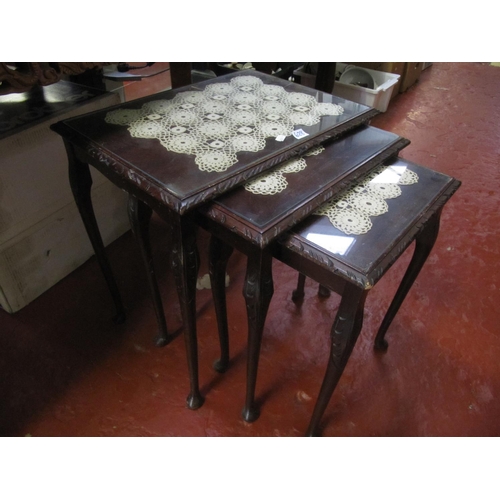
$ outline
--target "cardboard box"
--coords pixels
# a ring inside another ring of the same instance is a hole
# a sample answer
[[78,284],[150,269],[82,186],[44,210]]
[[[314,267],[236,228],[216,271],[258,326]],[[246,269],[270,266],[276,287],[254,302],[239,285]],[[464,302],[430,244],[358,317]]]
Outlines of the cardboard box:
[[[0,103],[3,112],[0,121],[0,306],[10,313],[18,311],[71,272],[94,254],[75,205],[69,184],[67,155],[61,137],[49,129],[50,125],[57,121],[120,103],[119,95],[65,82],[59,82],[46,88],[38,89],[38,94],[28,93],[0,96]],[[94,181],[92,194],[96,216],[106,245],[129,229],[126,194],[111,183],[95,169],[91,169]]]
[[423,63],[409,62],[405,63],[405,67],[403,72],[401,81],[400,92],[404,92],[414,84],[418,81],[423,67]]

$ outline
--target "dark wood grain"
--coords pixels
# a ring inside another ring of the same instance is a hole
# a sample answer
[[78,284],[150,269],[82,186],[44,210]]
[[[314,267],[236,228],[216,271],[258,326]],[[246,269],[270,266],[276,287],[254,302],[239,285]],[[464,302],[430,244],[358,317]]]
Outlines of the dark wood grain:
[[337,140],[325,143],[325,151],[319,155],[306,157],[307,167],[303,171],[285,175],[289,186],[280,193],[273,195],[260,195],[246,191],[244,187],[237,188],[228,193],[217,198],[213,203],[202,206],[198,211],[204,219],[210,219],[234,232],[262,248],[269,244],[272,240],[305,218],[323,203],[355,183],[357,179],[393,156],[409,144],[408,140],[391,133],[372,127],[365,126],[354,130]]
[[[418,232],[423,228],[429,217],[445,204],[460,185],[459,181],[406,160],[397,159],[387,164],[405,165],[420,176],[418,183],[410,186],[401,186],[402,196],[387,201],[389,208],[388,214],[372,218],[373,227],[368,233],[360,235],[346,235],[331,224],[327,217],[314,215],[295,227],[281,242],[283,246],[288,248],[293,252],[306,256],[325,269],[333,272],[353,282],[366,289],[372,288],[381,277],[413,240]],[[340,238],[350,238],[350,246],[348,252],[343,255],[333,253],[324,247],[319,246],[310,239],[309,234],[322,234]]]
[[305,130],[309,136],[299,139],[289,135],[282,143],[271,138],[266,140],[266,147],[260,152],[238,152],[238,162],[223,172],[208,172],[200,171],[192,155],[170,152],[156,139],[131,138],[126,126],[105,123],[105,116],[109,111],[119,109],[140,109],[142,105],[150,101],[173,98],[177,93],[189,90],[201,90],[209,84],[228,82],[235,75],[229,75],[147,97],[54,124],[52,129],[75,144],[91,159],[91,163],[97,167],[100,162],[105,161],[107,171],[112,170],[151,195],[177,212],[183,213],[231,189],[254,176],[322,142],[333,138],[351,128],[368,122],[377,112],[365,106],[264,74],[253,71],[241,72],[237,76],[251,75],[259,77],[266,84],[280,85],[290,92],[299,92],[314,96],[318,102],[341,104],[345,111],[341,116],[323,116],[318,124],[310,126],[296,126]]

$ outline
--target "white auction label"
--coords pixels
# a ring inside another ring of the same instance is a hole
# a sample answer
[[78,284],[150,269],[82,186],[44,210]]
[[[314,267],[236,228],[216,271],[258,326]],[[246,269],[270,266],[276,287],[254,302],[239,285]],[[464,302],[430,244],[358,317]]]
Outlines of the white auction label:
[[310,134],[306,133],[303,129],[299,129],[294,131],[293,131],[292,135],[297,139],[299,139],[307,136]]

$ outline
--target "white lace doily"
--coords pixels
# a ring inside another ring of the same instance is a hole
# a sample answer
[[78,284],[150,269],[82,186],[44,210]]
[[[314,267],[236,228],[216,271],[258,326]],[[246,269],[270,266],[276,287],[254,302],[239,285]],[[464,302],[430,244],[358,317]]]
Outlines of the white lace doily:
[[325,151],[325,149],[324,147],[320,145],[313,148],[306,152],[303,156],[307,157],[308,156],[316,156]]
[[322,205],[314,214],[328,217],[333,226],[348,235],[352,234],[357,235],[364,234],[370,230],[372,226],[370,217],[382,215],[388,211],[387,199],[395,198],[403,194],[399,185],[410,185],[418,182],[418,175],[403,166],[394,165],[382,167],[364,177],[352,188]]
[[398,182],[401,185],[410,185],[418,182],[418,175],[414,172],[407,169],[405,169],[402,174]]
[[294,159],[285,162],[274,171],[284,174],[289,173],[295,173],[304,170],[307,166],[306,160],[302,157]]
[[245,189],[250,192],[254,194],[272,195],[277,194],[285,190],[288,184],[285,178],[281,172],[273,172],[273,173],[260,176],[245,185]]
[[324,212],[319,209],[315,214],[322,215],[326,215],[329,219],[332,225],[346,234],[362,234],[368,232],[373,225],[369,216],[361,212],[351,208],[335,208],[331,207],[329,210]]
[[275,195],[285,190],[288,184],[283,174],[295,173],[300,172],[307,167],[305,156],[309,156],[321,154],[326,149],[322,146],[318,146],[306,152],[303,156],[286,161],[275,168],[269,173],[264,174],[253,180],[245,184],[244,188],[248,191],[254,194],[267,195]]
[[127,126],[132,137],[148,139],[158,139],[167,150],[177,153],[195,155],[195,162],[201,171],[223,172],[238,161],[237,153],[245,151],[257,152],[265,148],[266,138],[291,135],[297,125],[309,126],[319,123],[323,115],[343,115],[344,110],[341,106],[331,103],[318,103],[314,96],[298,92],[287,92],[282,86],[265,84],[256,76],[245,75],[232,78],[230,82],[209,84],[201,91],[186,91],[178,93],[173,99],[152,101],[143,105],[141,109],[119,109],[108,112],[104,120],[111,124]]
[[346,202],[349,207],[368,216],[377,216],[387,212],[388,210],[388,205],[382,197],[376,193],[373,193],[369,191],[357,192],[353,190],[352,191],[345,193],[342,200]]

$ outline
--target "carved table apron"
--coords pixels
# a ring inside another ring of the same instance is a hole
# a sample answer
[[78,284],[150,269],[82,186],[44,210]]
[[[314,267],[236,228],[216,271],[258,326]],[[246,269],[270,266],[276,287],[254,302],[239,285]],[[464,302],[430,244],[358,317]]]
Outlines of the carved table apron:
[[[153,273],[147,234],[147,223],[153,209],[171,227],[172,245],[171,265],[176,279],[184,328],[190,383],[190,392],[187,402],[189,408],[194,409],[204,404],[198,385],[195,289],[198,266],[195,219],[197,207],[274,166],[315,146],[367,123],[377,112],[367,107],[255,71],[241,71],[236,76],[228,75],[194,85],[161,93],[124,104],[57,123],[51,128],[63,137],[68,156],[70,183],[76,203],[114,301],[117,321],[123,321],[125,317],[121,298],[108,262],[93,210],[90,192],[92,182],[88,165],[93,166],[130,196],[129,214],[132,227],[148,270],[149,285],[155,298],[158,293]],[[161,305],[155,300],[156,312],[160,327],[159,346],[170,342]],[[301,207],[300,218],[305,217],[315,206]]]

